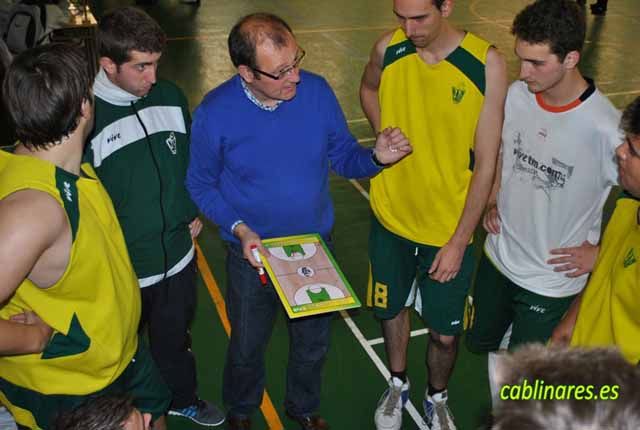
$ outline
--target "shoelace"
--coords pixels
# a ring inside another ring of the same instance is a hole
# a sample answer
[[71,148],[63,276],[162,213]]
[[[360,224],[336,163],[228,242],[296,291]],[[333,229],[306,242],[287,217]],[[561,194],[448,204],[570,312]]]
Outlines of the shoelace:
[[392,416],[394,409],[399,406],[397,405],[401,395],[402,387],[398,387],[392,386],[394,387],[390,387],[390,391],[385,404],[385,407],[383,411],[383,415]]
[[449,418],[451,415],[448,407],[446,403],[434,403],[435,414],[437,415],[442,430],[450,430],[449,422]]

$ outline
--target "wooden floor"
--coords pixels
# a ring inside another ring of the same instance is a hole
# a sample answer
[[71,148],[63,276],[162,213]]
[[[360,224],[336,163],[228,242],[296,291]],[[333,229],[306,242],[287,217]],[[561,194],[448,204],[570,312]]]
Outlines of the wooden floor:
[[[290,23],[300,44],[308,52],[303,67],[325,76],[335,90],[353,133],[364,145],[371,144],[372,134],[360,108],[358,98],[359,80],[373,42],[381,32],[395,26],[390,0],[310,1],[292,0],[203,0],[199,8],[172,0],[159,0],[158,4],[145,9],[161,23],[171,40],[161,62],[160,75],[175,81],[186,93],[192,109],[200,102],[204,94],[233,75],[234,71],[227,54],[226,37],[233,23],[241,16],[256,11],[277,13]],[[333,325],[332,346],[325,370],[321,411],[335,430],[373,429],[373,412],[379,397],[385,388],[387,375],[379,325],[368,310],[361,309],[349,314],[336,315]],[[588,17],[588,37],[581,68],[619,108],[640,94],[640,64],[636,48],[640,23],[640,2],[636,0],[611,0],[606,17]],[[214,226],[208,224],[200,238],[202,279],[196,320],[193,327],[194,347],[198,364],[201,397],[221,403],[221,383],[228,328],[222,298],[225,288],[222,246]],[[359,183],[332,176],[331,188],[336,208],[335,240],[337,259],[360,298],[364,298],[367,269],[367,237],[369,222],[366,181]],[[518,66],[509,29],[513,17],[528,1],[457,0],[452,20],[459,26],[492,41],[508,58],[510,77],[516,79]],[[450,388],[450,405],[461,430],[482,428],[489,404],[485,356],[470,355],[462,345]],[[268,352],[268,396],[271,401],[254,419],[256,429],[298,429],[283,413],[285,370],[288,344],[284,315],[280,316]],[[411,339],[409,372],[413,410],[405,413],[403,429],[417,429],[425,385],[424,355],[426,348],[426,337],[422,325],[414,321],[415,336]],[[94,7],[98,17],[105,9],[127,4],[118,0],[98,0]],[[169,418],[171,429],[189,429],[198,427],[179,419]]]

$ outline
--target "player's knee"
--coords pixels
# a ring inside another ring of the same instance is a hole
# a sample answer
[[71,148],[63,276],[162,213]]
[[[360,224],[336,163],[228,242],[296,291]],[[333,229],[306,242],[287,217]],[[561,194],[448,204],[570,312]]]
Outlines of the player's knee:
[[439,346],[446,349],[454,349],[457,345],[458,337],[450,335],[443,335],[431,330],[430,335],[430,340],[435,343]]

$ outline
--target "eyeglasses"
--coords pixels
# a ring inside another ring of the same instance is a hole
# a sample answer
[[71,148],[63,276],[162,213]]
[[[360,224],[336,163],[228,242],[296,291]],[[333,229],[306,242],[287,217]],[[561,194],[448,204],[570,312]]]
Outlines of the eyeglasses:
[[289,74],[295,69],[299,67],[302,61],[306,54],[306,52],[300,47],[293,64],[284,68],[276,75],[269,73],[263,71],[256,68],[252,68],[253,71],[268,77],[275,80],[279,80]]

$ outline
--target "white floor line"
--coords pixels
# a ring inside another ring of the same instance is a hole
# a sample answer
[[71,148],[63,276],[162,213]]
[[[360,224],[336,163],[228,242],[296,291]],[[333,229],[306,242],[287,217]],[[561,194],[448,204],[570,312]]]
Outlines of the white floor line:
[[472,0],[469,6],[470,13],[480,20],[480,22],[497,26],[498,27],[509,30],[510,28],[510,22],[503,20],[496,20],[490,19],[479,14],[476,10],[477,4],[482,0]]
[[640,90],[632,90],[628,91],[618,92],[605,93],[604,95],[608,97],[612,96],[625,95],[637,94],[640,93]]
[[[322,33],[320,34],[345,32],[376,31],[382,32],[398,27],[392,20],[389,24],[370,26],[338,27],[332,28],[309,28],[293,29],[296,35]],[[168,38],[171,41],[178,41],[202,39],[228,39],[228,30],[225,28],[216,28],[208,30],[202,32],[205,33],[192,36],[179,36]],[[469,25],[496,24],[505,24],[504,28],[510,28],[512,20],[508,19],[494,20],[490,20],[480,16],[478,20],[472,20],[458,23],[462,29]]]
[[371,142],[376,140],[376,138],[372,137],[368,138],[365,138],[357,139],[357,142],[360,143],[364,143]]
[[358,54],[353,52],[352,48],[344,43],[340,42],[336,37],[332,34],[334,33],[326,32],[321,33],[321,37],[324,37],[329,40],[341,49],[342,51],[350,54],[352,60],[367,62],[369,58],[369,54],[368,52],[363,55]]
[[350,119],[352,120],[347,120],[347,124],[352,124],[356,123],[367,122],[367,119],[364,117],[360,117],[362,118]]
[[[428,334],[429,330],[426,328],[422,328],[424,329],[414,330],[410,332],[410,337],[415,337]],[[381,338],[371,339],[373,340],[368,340],[367,343],[372,346],[385,343],[384,342],[384,338],[380,337]]]
[[[390,373],[378,355],[369,344],[360,330],[355,323],[345,311],[340,311],[340,313],[345,322],[352,332],[355,337],[386,381],[390,378]],[[421,415],[409,399],[405,405],[405,408],[420,430],[429,430],[423,421]],[[373,412],[372,415],[372,421],[373,419]]]
[[369,200],[369,196],[368,192],[364,189],[356,179],[349,179],[349,181],[360,193],[365,199]]

